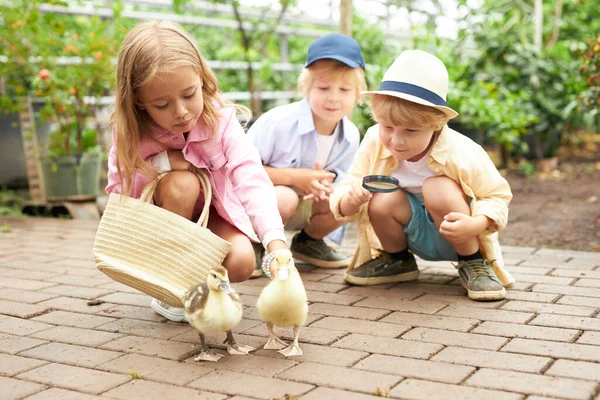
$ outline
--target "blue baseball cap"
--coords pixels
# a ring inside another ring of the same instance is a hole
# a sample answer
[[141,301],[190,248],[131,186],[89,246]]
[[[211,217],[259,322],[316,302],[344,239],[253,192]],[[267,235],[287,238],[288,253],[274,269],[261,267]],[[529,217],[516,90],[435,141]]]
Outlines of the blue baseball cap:
[[358,68],[359,66],[366,70],[365,63],[361,51],[360,46],[357,41],[350,37],[336,33],[332,33],[323,36],[317,39],[309,46],[305,67],[308,67],[315,62],[322,59],[334,59],[352,68]]

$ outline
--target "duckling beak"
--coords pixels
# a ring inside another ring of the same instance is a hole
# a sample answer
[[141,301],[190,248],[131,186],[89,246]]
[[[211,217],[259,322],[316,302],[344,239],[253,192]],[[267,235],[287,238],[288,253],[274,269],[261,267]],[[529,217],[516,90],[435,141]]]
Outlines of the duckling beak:
[[220,285],[219,284],[218,289],[226,293],[226,294],[230,294],[235,293],[234,289],[230,286],[229,281],[222,281]]
[[280,266],[279,270],[278,271],[278,278],[283,281],[287,280],[289,276],[289,270],[287,266]]

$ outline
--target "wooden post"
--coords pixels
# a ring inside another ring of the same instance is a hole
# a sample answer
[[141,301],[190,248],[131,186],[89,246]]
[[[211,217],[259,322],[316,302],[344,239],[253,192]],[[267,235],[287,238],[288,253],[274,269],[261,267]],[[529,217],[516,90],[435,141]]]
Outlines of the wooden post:
[[30,200],[35,204],[46,204],[46,199],[43,177],[41,171],[38,150],[37,134],[35,124],[35,119],[32,104],[30,97],[27,97],[23,103],[23,109],[19,114],[21,135],[22,139],[29,189]]
[[352,37],[352,0],[341,0],[340,5],[340,33]]

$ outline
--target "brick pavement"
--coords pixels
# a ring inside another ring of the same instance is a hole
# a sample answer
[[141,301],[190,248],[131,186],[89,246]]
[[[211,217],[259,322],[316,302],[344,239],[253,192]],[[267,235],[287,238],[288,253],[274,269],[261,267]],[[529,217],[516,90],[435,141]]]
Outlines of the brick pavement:
[[[168,322],[149,308],[149,297],[112,281],[95,269],[91,254],[96,222],[32,218],[0,218],[0,225],[9,224],[13,232],[0,233],[0,399],[207,399],[246,400],[250,399],[363,400],[384,397],[414,399],[452,398],[469,399],[600,399],[600,254],[546,249],[504,247],[506,260],[518,283],[503,302],[477,303],[467,299],[451,263],[420,262],[421,276],[417,282],[373,287],[350,287],[343,283],[341,270],[322,270],[299,264],[311,302],[308,326],[301,333],[303,357],[287,359],[271,351],[259,350],[248,356],[226,356],[218,364],[196,363],[192,358],[198,351],[198,337],[188,325]],[[239,341],[258,347],[265,343],[266,333],[254,305],[265,278],[235,285],[247,307],[243,322],[236,328]],[[213,336],[210,345],[222,348],[222,337]],[[355,241],[348,240],[344,250],[349,251]]]

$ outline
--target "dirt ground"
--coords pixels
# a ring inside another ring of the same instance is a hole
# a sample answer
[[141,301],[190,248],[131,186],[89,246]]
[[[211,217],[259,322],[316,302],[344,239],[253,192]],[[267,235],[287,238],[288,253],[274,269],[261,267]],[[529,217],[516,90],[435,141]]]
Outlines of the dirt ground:
[[516,172],[510,172],[506,174],[514,195],[509,211],[509,221],[507,226],[500,234],[501,243],[507,245],[556,248],[600,252],[600,160],[600,154],[596,153],[596,160],[561,161],[557,169],[545,174],[538,174],[534,177],[526,177]]

